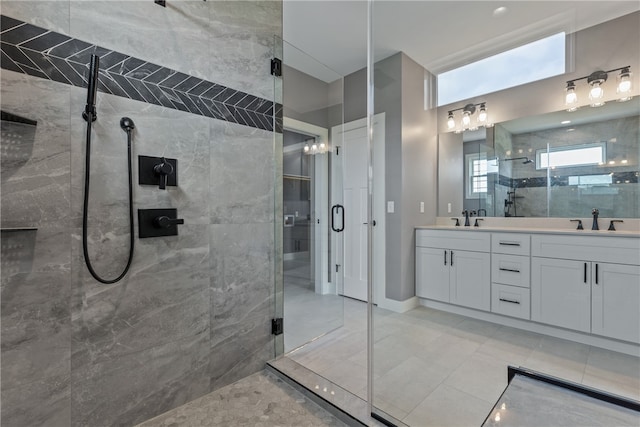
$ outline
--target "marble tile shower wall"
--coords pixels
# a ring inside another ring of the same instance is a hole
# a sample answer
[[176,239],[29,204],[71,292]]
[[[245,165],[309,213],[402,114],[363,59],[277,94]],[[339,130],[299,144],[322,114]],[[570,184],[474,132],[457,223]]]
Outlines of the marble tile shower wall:
[[[89,217],[90,255],[100,275],[113,276],[123,268],[128,250],[126,159],[126,136],[117,123],[125,115],[135,120],[134,155],[168,156],[179,160],[179,186],[162,191],[155,187],[134,185],[134,208],[175,207],[185,220],[178,237],[136,240],[136,251],[131,269],[125,280],[113,285],[100,285],[89,276],[82,259],[81,232],[85,124],[80,115],[86,100],[86,89],[2,69],[2,110],[38,121],[28,156],[23,162],[13,159],[7,136],[17,134],[3,124],[2,155],[2,227],[37,227],[37,231],[2,232],[2,345],[1,424],[8,426],[99,426],[136,424],[261,369],[275,353],[269,324],[273,313],[275,262],[274,207],[278,169],[277,142],[273,132],[99,92],[92,153],[92,180]],[[2,1],[1,14],[272,101],[281,101],[268,70],[274,48],[274,36],[281,37],[281,3],[277,1],[234,2],[168,1],[166,10],[149,0],[132,2]]]

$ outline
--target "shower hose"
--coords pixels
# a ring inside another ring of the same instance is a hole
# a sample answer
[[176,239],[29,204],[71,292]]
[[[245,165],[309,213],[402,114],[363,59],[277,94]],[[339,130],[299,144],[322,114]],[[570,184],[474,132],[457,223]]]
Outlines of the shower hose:
[[90,167],[91,145],[91,135],[93,115],[88,112],[87,122],[86,145],[85,179],[84,186],[83,219],[83,250],[85,262],[88,269],[92,276],[98,281],[104,284],[112,284],[121,280],[127,273],[131,265],[134,251],[134,232],[132,182],[132,151],[131,146],[132,138],[133,122],[127,118],[121,119],[121,126],[127,134],[128,158],[128,175],[129,209],[130,241],[130,249],[127,263],[122,273],[113,279],[105,279],[99,276],[92,266],[89,256],[88,249],[88,214],[90,186]]

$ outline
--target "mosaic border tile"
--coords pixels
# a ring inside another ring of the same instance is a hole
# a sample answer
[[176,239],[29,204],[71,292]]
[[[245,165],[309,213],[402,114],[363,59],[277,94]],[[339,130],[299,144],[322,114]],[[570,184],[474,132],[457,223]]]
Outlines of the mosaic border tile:
[[1,68],[79,87],[86,87],[91,53],[100,56],[100,66],[98,90],[105,93],[238,124],[270,131],[278,132],[282,132],[282,105],[253,95],[133,57],[20,21],[4,15],[0,15]]

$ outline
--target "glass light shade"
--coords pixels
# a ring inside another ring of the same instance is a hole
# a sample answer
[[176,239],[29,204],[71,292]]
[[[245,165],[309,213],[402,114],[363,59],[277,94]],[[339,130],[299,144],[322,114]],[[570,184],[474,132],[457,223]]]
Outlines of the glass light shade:
[[452,114],[449,114],[447,122],[448,129],[452,130],[451,129],[455,128],[455,122],[454,118]]
[[303,149],[304,153],[308,153],[310,150],[310,148],[308,144],[305,144],[304,148]]
[[480,109],[478,116],[477,121],[479,124],[483,124],[486,123],[488,115],[486,109],[483,105]]
[[591,106],[596,107],[604,105],[604,103],[602,100],[604,93],[603,89],[600,85],[601,81],[595,81],[591,83],[591,88],[589,94],[589,98],[591,101]]
[[326,151],[326,144],[323,142],[322,141],[319,145],[319,149],[320,153],[325,153]]
[[575,86],[572,85],[567,87],[566,91],[565,100],[565,107],[566,105],[568,111],[575,111],[577,108],[577,102],[578,100],[577,95],[575,91]]
[[462,119],[462,123],[464,128],[468,128],[471,122],[470,114],[468,112],[464,112]]
[[619,101],[626,101],[631,99],[631,93],[632,83],[631,76],[629,72],[625,70],[618,76],[618,81],[617,92],[619,96]]

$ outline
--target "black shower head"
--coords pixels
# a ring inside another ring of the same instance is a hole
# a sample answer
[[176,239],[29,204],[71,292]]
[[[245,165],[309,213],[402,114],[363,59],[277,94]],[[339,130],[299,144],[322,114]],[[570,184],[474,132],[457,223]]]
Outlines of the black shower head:
[[523,164],[526,164],[533,163],[533,160],[532,160],[528,158],[527,157],[525,161],[523,161]]
[[99,75],[99,58],[96,54],[91,55],[89,70],[89,75],[87,81],[87,101],[85,109],[81,116],[88,122],[90,116],[92,121],[96,121],[96,99]]

